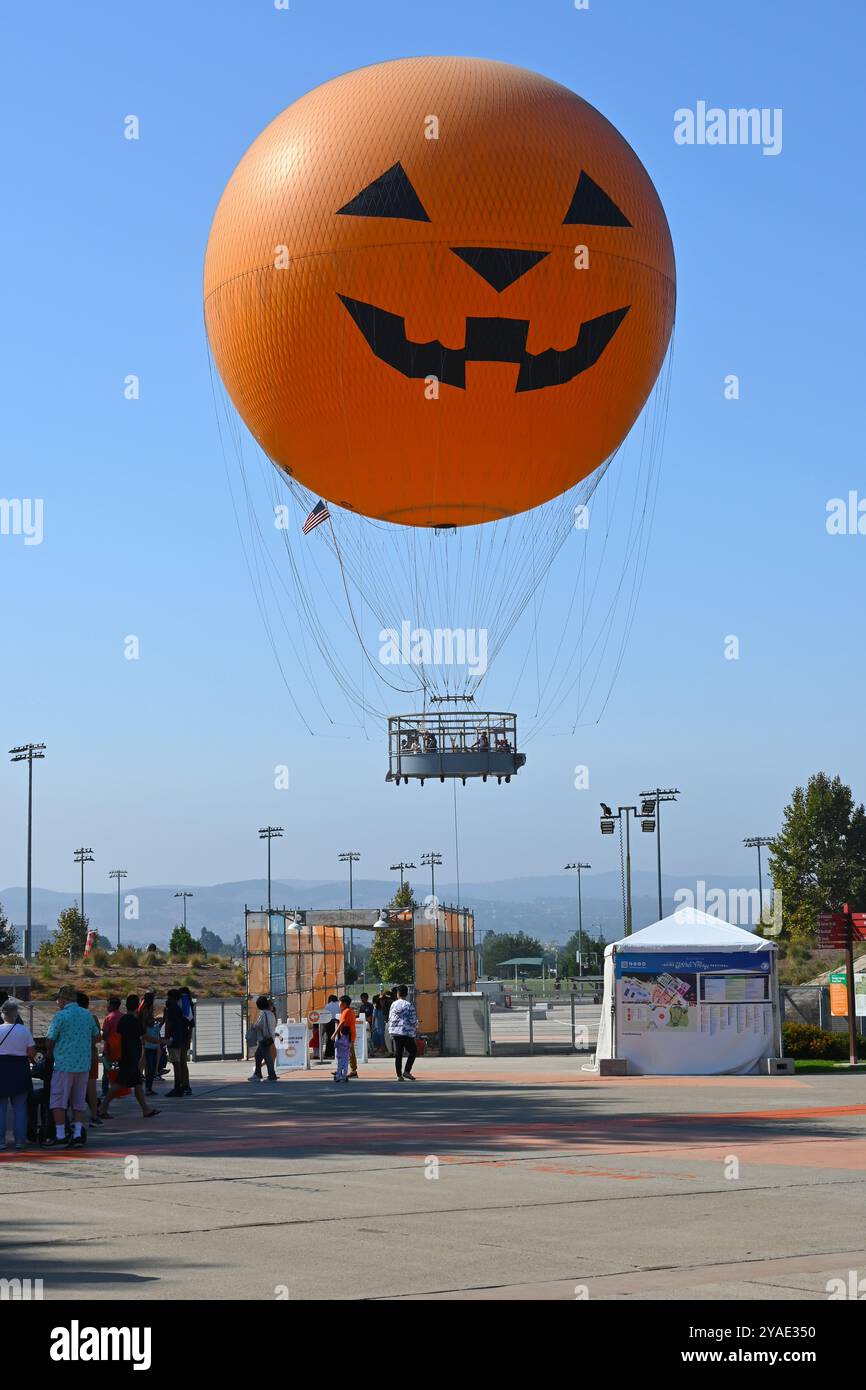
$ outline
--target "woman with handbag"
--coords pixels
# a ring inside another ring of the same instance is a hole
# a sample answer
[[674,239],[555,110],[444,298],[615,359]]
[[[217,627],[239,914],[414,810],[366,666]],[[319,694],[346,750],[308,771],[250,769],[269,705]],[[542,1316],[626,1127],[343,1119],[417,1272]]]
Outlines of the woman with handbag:
[[256,1021],[247,1031],[247,1042],[251,1047],[255,1041],[254,1072],[249,1081],[262,1081],[262,1064],[267,1066],[269,1081],[278,1081],[274,1064],[273,1053],[276,1028],[276,1018],[269,999],[262,995],[256,999],[256,1007],[259,1012]]
[[17,1001],[9,997],[0,1006],[0,1097],[2,1112],[2,1133],[0,1137],[0,1149],[6,1148],[7,1100],[12,1108],[14,1147],[18,1152],[26,1146],[27,1138],[28,1100],[31,1091],[30,1064],[35,1055],[35,1043],[31,1032],[20,1020]]

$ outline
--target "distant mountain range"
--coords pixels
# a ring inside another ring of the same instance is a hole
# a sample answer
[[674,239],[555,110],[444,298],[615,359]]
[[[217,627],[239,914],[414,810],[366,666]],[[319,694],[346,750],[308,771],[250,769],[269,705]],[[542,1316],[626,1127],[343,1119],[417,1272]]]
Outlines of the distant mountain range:
[[[121,901],[137,900],[138,919],[121,921],[121,941],[143,946],[151,942],[166,946],[173,928],[182,918],[182,904],[173,895],[182,888],[194,895],[187,900],[187,923],[194,937],[205,927],[230,944],[237,933],[243,937],[244,906],[258,908],[267,903],[267,883],[265,878],[213,885],[128,886]],[[577,876],[561,874],[460,884],[461,902],[475,911],[478,938],[489,928],[499,933],[523,931],[547,941],[564,942],[577,927]],[[622,890],[618,872],[587,874],[583,880],[583,928],[610,941],[623,934]],[[296,908],[348,908],[348,883],[344,880],[273,880],[272,905]],[[634,926],[635,930],[658,918],[656,876],[643,869],[632,874]],[[85,885],[85,911],[98,932],[115,942],[117,929],[117,902],[115,893],[88,892]],[[54,929],[60,910],[78,901],[77,891],[59,892],[33,887],[32,921]],[[375,908],[387,905],[398,886],[392,879],[355,879],[354,906]],[[0,899],[11,922],[20,927],[26,916],[26,893],[20,886],[0,890]],[[663,875],[664,912],[675,910],[674,894],[685,888],[696,891],[696,880],[683,875]],[[706,876],[706,889],[741,890],[757,886],[728,875]],[[457,884],[446,881],[437,884],[437,894],[444,903],[457,902]],[[429,891],[429,878],[419,876],[411,878],[419,900]]]

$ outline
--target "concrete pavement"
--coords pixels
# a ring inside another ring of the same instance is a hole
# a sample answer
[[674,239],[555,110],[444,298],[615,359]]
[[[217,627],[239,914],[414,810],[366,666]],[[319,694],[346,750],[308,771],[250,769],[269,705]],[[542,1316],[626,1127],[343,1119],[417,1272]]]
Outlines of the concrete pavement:
[[420,1059],[417,1083],[396,1083],[390,1061],[370,1062],[357,1083],[335,1087],[326,1068],[285,1075],[277,1084],[249,1084],[247,1063],[200,1064],[193,1069],[193,1099],[161,1101],[161,1115],[143,1122],[131,1099],[115,1106],[116,1119],[91,1135],[87,1149],[0,1155],[3,1275],[43,1279],[45,1298],[376,1298],[827,1299],[827,1280],[866,1274],[862,1213],[866,1172],[866,1089],[860,1076],[824,1075],[789,1078],[599,1078],[581,1071],[582,1058]]

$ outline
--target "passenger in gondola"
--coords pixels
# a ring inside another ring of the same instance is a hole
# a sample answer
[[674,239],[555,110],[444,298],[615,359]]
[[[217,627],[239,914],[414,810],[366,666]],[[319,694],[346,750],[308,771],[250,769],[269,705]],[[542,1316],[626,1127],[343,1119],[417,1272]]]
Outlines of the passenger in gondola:
[[489,737],[486,731],[480,731],[478,737],[472,747],[472,751],[489,751]]
[[427,752],[437,751],[438,746],[436,737],[430,730],[424,733],[424,751]]

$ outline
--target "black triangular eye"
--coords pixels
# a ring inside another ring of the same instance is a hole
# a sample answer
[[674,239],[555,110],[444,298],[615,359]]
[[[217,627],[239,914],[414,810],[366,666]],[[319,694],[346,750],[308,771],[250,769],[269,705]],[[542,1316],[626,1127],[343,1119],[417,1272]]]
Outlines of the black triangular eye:
[[628,227],[632,225],[613,201],[586,173],[582,171],[568,211],[562,224],[578,224],[595,226]]
[[338,213],[358,216],[392,218],[429,222],[429,218],[401,164],[398,162],[366,187],[349,202],[339,209]]

